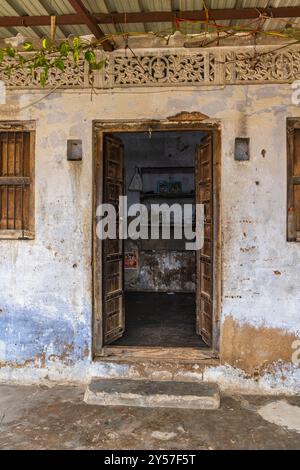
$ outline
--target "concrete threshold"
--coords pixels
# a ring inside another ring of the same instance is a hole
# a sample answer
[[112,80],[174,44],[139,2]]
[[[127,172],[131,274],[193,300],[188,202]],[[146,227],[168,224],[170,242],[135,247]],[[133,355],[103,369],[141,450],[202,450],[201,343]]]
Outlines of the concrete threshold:
[[84,400],[87,404],[105,406],[126,406],[139,407],[162,408],[175,408],[207,410],[214,410],[219,408],[220,404],[220,393],[218,385],[214,383],[194,383],[188,382],[132,380],[120,379],[93,379],[86,389]]

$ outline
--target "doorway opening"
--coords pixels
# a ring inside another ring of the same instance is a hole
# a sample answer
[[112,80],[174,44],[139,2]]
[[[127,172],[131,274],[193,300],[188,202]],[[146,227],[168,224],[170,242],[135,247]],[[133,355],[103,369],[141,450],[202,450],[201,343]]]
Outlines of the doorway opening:
[[[176,223],[170,210],[170,237],[166,239],[162,232],[164,223],[160,215],[157,221],[159,236],[153,238],[151,230],[153,221],[148,218],[148,237],[136,237],[129,233],[127,239],[117,239],[96,240],[94,254],[97,264],[95,272],[95,305],[96,309],[94,321],[94,352],[102,354],[104,346],[129,347],[216,349],[216,322],[214,297],[217,289],[214,283],[217,263],[215,238],[217,231],[215,217],[217,204],[214,167],[215,129],[182,124],[150,125],[144,124],[135,130],[131,125],[106,129],[103,124],[102,132],[96,129],[98,138],[96,151],[99,156],[96,167],[96,202],[110,203],[117,207],[121,196],[127,196],[127,210],[135,205],[142,204],[147,208],[162,204],[170,208],[175,203],[182,208],[191,205],[194,222],[196,204],[204,205],[204,244],[201,249],[191,249],[191,244],[184,231],[181,238],[175,235]],[[130,212],[126,215],[127,230],[134,218]],[[144,222],[139,219],[139,233]],[[101,313],[97,319],[97,306]],[[101,280],[98,272],[101,263]]]
[[[161,220],[160,221],[159,239],[134,240],[130,239],[124,241],[124,284],[125,330],[122,336],[114,344],[118,346],[188,347],[207,347],[196,331],[196,251],[186,249],[187,240],[183,237],[179,239],[174,239],[174,220],[171,220],[170,239],[162,239]],[[195,162],[197,146],[208,136],[205,132],[161,132],[154,132],[112,134],[111,137],[118,139],[122,142],[124,154],[124,193],[127,197],[128,207],[141,203],[150,209],[152,204],[166,204],[169,208],[175,203],[183,207],[187,204],[195,205]]]

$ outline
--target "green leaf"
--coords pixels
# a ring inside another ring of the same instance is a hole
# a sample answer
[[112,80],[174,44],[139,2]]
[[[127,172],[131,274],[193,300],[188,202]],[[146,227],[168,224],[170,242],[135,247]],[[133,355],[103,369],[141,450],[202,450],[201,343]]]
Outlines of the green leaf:
[[32,51],[34,48],[32,43],[28,41],[27,41],[23,43],[23,49],[28,52],[28,51]]
[[42,71],[40,74],[40,83],[43,88],[46,84],[47,80],[47,76],[45,71]]
[[18,57],[19,63],[20,65],[24,65],[25,62],[25,58],[21,55],[19,53]]
[[95,63],[96,59],[95,53],[91,50],[87,50],[89,51],[86,51],[85,56],[85,60],[91,64]]
[[79,49],[80,45],[81,45],[80,38],[76,36],[75,38],[74,36],[73,43],[73,48],[75,49]]
[[45,37],[42,41],[42,46],[44,50],[50,50],[51,48],[51,43],[50,39]]
[[62,71],[64,71],[65,67],[64,61],[61,59],[56,59],[53,64],[56,68]]
[[48,62],[46,58],[42,52],[36,59],[34,63],[34,66],[37,67],[42,67],[48,65]]
[[4,52],[1,48],[0,53],[0,65],[3,61],[4,57]]
[[79,49],[78,51],[77,49],[73,51],[73,56],[75,63],[77,63],[79,59],[80,54]]
[[79,59],[80,55],[80,52],[82,48],[81,46],[81,42],[79,37],[74,37],[73,42],[73,56],[75,63],[77,63]]
[[65,42],[61,43],[59,47],[59,51],[61,55],[61,56],[66,57],[68,55],[70,48],[68,42]]
[[40,83],[43,88],[45,86],[48,79],[48,71],[49,67],[47,65],[42,72],[41,70],[40,77]]
[[95,62],[95,63],[90,64],[90,68],[93,70],[100,70],[105,66],[106,62],[106,60],[103,60],[98,63]]
[[9,57],[14,58],[16,53],[15,49],[11,47],[7,47],[6,49],[6,53]]

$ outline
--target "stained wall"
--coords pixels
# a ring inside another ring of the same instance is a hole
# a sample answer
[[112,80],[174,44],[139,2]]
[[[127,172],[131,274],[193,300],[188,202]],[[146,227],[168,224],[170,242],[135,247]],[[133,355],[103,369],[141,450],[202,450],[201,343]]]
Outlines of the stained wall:
[[[270,372],[277,380],[281,380],[277,364],[285,364],[289,368],[286,374],[298,383],[300,370],[292,363],[294,341],[300,337],[299,301],[300,297],[300,245],[286,242],[287,159],[286,144],[286,117],[300,116],[300,108],[291,102],[292,87],[287,84],[215,87],[171,88],[144,90],[101,91],[91,99],[90,93],[83,91],[55,91],[44,99],[45,91],[28,92],[18,91],[8,93],[7,104],[0,107],[1,119],[36,120],[36,236],[34,241],[0,241],[0,356],[2,372],[26,365],[28,373],[34,375],[35,365],[59,369],[62,380],[66,375],[64,366],[73,367],[68,376],[75,370],[83,377],[91,360],[92,298],[92,120],[105,120],[164,119],[181,111],[199,111],[220,122],[222,135],[221,192],[222,256],[222,291],[220,321],[220,351],[222,363],[253,376],[257,370]],[[250,161],[241,163],[234,160],[234,139],[241,136],[250,137]],[[83,139],[83,159],[82,163],[68,162],[66,157],[67,139]]]

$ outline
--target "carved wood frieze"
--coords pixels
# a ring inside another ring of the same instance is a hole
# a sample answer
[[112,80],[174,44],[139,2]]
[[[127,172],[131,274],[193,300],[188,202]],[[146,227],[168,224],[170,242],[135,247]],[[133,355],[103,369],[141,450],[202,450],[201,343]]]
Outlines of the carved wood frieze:
[[[266,46],[254,47],[247,47],[241,48],[234,47],[230,48],[221,47],[217,48],[192,50],[178,49],[158,49],[150,51],[131,53],[116,51],[110,54],[106,54],[107,63],[104,69],[90,73],[87,65],[83,59],[76,64],[70,59],[67,63],[64,71],[57,70],[51,71],[47,87],[78,89],[94,87],[99,88],[156,87],[245,84],[260,83],[288,83],[300,78],[300,48],[295,46],[282,48]],[[0,80],[4,81],[9,88],[39,88],[39,71],[32,71],[28,69],[14,69],[8,74],[5,70],[5,66],[0,66]],[[99,51],[99,55],[103,54]]]

